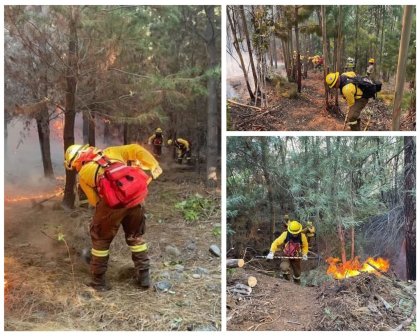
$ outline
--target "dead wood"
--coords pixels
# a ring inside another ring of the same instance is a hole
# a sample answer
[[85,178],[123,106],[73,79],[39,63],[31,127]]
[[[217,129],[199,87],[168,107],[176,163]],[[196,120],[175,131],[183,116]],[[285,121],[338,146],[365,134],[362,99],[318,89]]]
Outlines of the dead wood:
[[226,262],[226,267],[229,268],[242,268],[244,265],[245,264],[244,259],[227,259]]

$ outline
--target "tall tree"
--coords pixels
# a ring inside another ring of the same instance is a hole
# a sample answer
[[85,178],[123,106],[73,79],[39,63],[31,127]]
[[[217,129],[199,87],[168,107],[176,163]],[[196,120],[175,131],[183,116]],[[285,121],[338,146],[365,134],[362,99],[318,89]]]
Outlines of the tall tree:
[[398,131],[400,127],[401,110],[401,106],[403,94],[406,71],[407,60],[409,43],[411,31],[413,13],[414,11],[414,5],[405,5],[404,8],[401,37],[400,42],[400,46],[398,60],[398,65],[397,70],[393,112],[392,127],[392,131]]
[[406,258],[407,278],[410,280],[416,280],[416,199],[415,195],[416,177],[416,162],[415,137],[404,137],[404,193],[404,218],[405,236]]

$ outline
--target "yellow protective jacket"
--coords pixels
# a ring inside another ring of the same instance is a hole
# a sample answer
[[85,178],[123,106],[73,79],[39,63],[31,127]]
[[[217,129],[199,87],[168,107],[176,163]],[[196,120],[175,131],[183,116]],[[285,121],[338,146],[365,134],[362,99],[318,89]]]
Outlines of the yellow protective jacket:
[[[132,161],[142,169],[150,171],[154,178],[156,179],[160,174],[162,172],[158,162],[151,153],[141,146],[136,144],[122,146],[110,147],[101,152],[112,162],[118,161],[126,164],[128,161]],[[82,166],[79,172],[79,177],[80,185],[87,197],[90,204],[94,207],[99,202],[100,198],[96,190],[96,184],[95,177],[98,164],[92,161]],[[97,175],[99,176],[103,173],[104,169],[100,167]]]
[[303,234],[304,232],[307,237],[314,237],[316,231],[314,226],[312,225],[310,226],[309,226],[302,230]]
[[[347,103],[349,107],[353,106],[355,103],[355,99],[358,99],[362,98],[363,93],[361,89],[357,88],[355,84],[351,83],[347,84],[341,88],[342,94]],[[356,73],[352,71],[351,71],[341,74],[351,78],[356,77]]]
[[177,138],[175,142],[175,144],[178,148],[179,146],[177,144],[177,143],[181,144],[186,147],[184,148],[187,150],[191,149],[190,148],[190,145],[188,141],[182,138]]
[[[286,239],[288,231],[284,231],[272,244],[270,250],[273,253],[277,251],[281,245],[283,245]],[[307,239],[305,234],[300,232],[302,240],[302,245],[301,250],[302,248],[302,254],[304,255],[308,254],[308,248],[309,250]]]

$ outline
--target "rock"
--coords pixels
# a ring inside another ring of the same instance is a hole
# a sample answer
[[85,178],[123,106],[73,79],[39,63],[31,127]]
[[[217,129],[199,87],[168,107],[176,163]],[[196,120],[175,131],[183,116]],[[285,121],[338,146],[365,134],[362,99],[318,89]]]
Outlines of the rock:
[[197,267],[195,271],[194,269],[194,273],[201,275],[205,275],[210,273],[209,272],[208,269],[200,267]]
[[175,257],[179,257],[181,254],[181,253],[178,248],[170,245],[169,245],[165,247],[165,252],[170,255]]
[[194,240],[193,240],[191,241],[190,241],[186,247],[187,250],[191,251],[195,251],[196,249],[196,244]]
[[201,275],[199,274],[194,273],[192,276],[194,279],[200,279],[201,277]]
[[159,292],[167,292],[171,287],[172,289],[172,284],[168,281],[164,280],[156,283],[154,285],[155,290]]
[[[189,327],[188,330],[193,331],[219,331],[213,325],[209,324],[205,325],[201,325]],[[192,329],[189,329],[190,328]]]
[[184,266],[180,264],[176,264],[174,267],[175,271],[181,273],[183,272],[185,268]]
[[214,245],[211,245],[209,249],[210,253],[212,253],[214,256],[219,257],[221,256],[221,252],[219,247],[217,245],[213,244]]

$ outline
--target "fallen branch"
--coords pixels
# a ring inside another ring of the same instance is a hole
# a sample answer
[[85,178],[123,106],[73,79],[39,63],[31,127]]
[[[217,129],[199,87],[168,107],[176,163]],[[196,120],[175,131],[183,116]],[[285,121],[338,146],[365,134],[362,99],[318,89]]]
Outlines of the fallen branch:
[[249,108],[255,109],[259,111],[261,111],[261,108],[254,106],[243,104],[237,102],[229,99],[227,99],[227,102],[230,104],[239,106]]
[[245,264],[244,259],[227,259],[226,262],[226,267],[229,268],[242,268],[244,265]]

